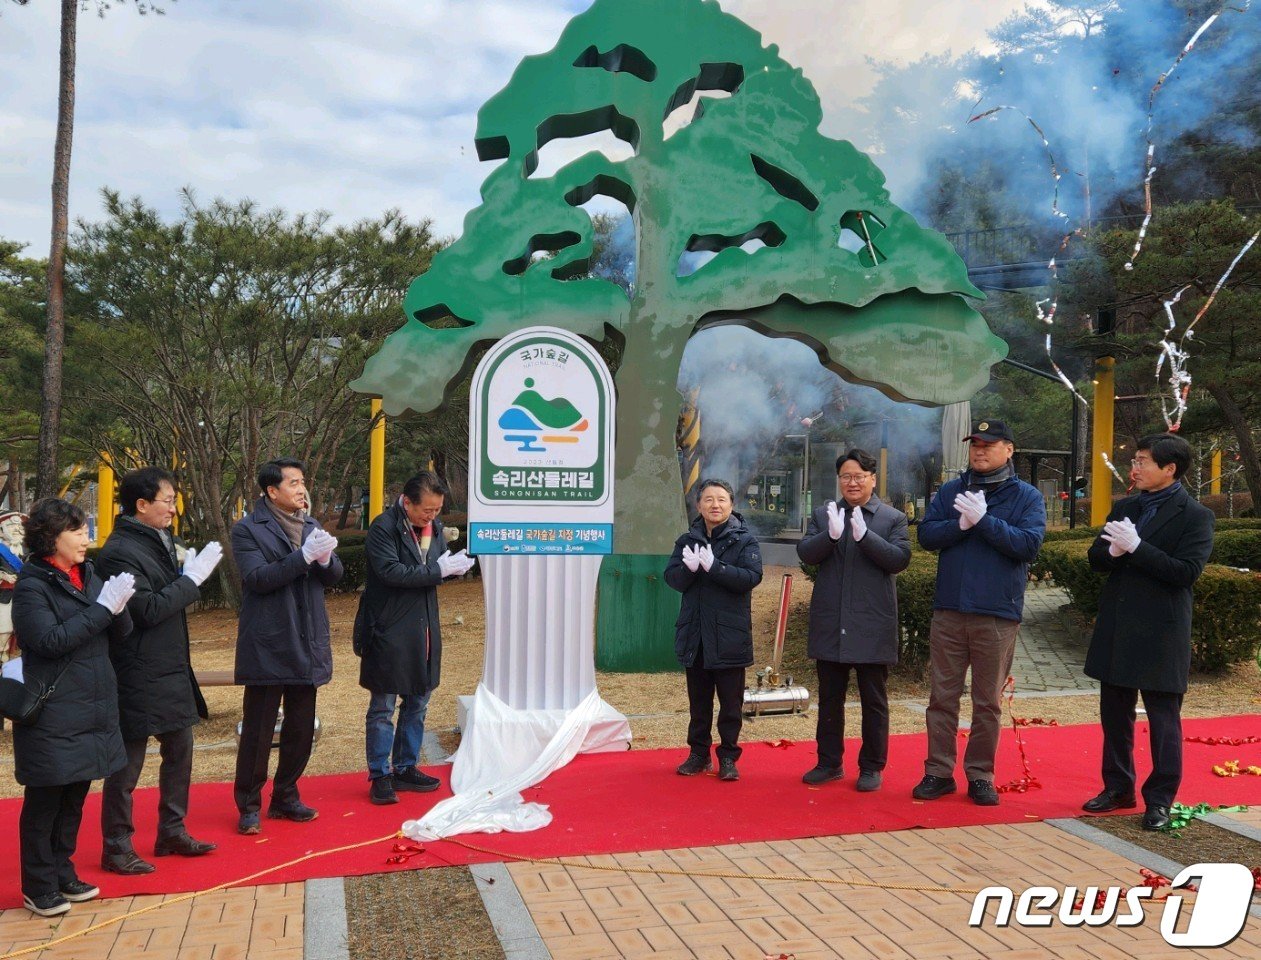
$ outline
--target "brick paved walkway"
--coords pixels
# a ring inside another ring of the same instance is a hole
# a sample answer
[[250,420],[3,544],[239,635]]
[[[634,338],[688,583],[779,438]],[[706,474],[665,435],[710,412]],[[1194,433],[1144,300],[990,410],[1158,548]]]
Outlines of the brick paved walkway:
[[1013,670],[1019,692],[1066,691],[1097,691],[1098,684],[1081,673],[1090,636],[1066,626],[1060,610],[1068,601],[1065,591],[1059,588],[1042,585],[1032,586],[1026,591],[1024,619],[1019,632]]

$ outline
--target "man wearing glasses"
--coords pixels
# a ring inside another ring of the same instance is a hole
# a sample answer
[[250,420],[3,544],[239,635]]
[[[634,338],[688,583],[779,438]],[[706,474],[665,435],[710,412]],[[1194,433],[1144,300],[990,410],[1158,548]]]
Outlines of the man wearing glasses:
[[194,737],[192,727],[209,715],[191,667],[186,609],[200,598],[200,589],[222,558],[221,544],[212,541],[199,552],[188,548],[181,564],[170,528],[178,510],[173,474],[155,466],[126,473],[120,484],[121,517],[97,558],[103,577],[129,572],[135,579],[135,592],[127,606],[135,629],[123,640],[110,645],[110,657],[118,682],[119,722],[128,760],[124,767],[105,779],[102,800],[103,869],[128,876],[153,872],[154,866],[135,853],[132,795],[142,771],[149,737],[157,739],[161,757],[159,773],[159,819],[154,855],[201,856],[215,849],[215,844],[193,839],[185,829],[192,769]]
[[476,562],[463,549],[453,556],[447,548],[442,522],[438,518],[449,491],[435,473],[423,470],[407,481],[398,500],[371,523],[366,540],[367,580],[354,624],[354,650],[361,658],[360,685],[370,692],[366,721],[366,749],[371,802],[380,805],[398,803],[397,790],[427,792],[438,788],[439,781],[417,769],[428,702],[440,679],[441,641],[437,588],[447,577],[466,575]]
[[966,673],[971,669],[972,718],[963,764],[970,798],[977,805],[991,806],[1000,803],[994,783],[994,766],[1001,725],[1001,694],[1011,668],[1023,605],[1028,565],[1038,554],[1045,532],[1045,507],[1040,492],[1017,477],[1011,462],[1015,439],[1005,422],[981,420],[969,436],[969,470],[944,484],[933,498],[917,533],[922,547],[939,552],[930,643],[931,694],[927,714],[928,755],[923,779],[913,790],[914,799],[934,800],[956,791],[958,717]]
[[810,604],[808,655],[816,660],[819,683],[819,714],[817,722],[817,765],[801,778],[808,785],[818,785],[843,778],[844,707],[850,672],[854,671],[861,702],[862,745],[858,757],[858,792],[879,790],[888,752],[889,717],[886,685],[889,667],[898,661],[899,637],[895,576],[908,566],[911,553],[906,515],[874,496],[877,463],[869,453],[855,448],[836,459],[841,498],[815,509],[797,549],[801,561],[820,566]]
[[1102,767],[1103,791],[1083,805],[1084,810],[1097,814],[1136,806],[1133,749],[1137,696],[1141,693],[1149,724],[1152,771],[1141,788],[1146,808],[1141,825],[1148,830],[1164,829],[1182,776],[1182,737],[1180,711],[1188,680],[1191,652],[1192,588],[1212,553],[1215,519],[1211,511],[1193,499],[1179,482],[1191,463],[1192,450],[1184,439],[1168,433],[1141,438],[1130,473],[1139,494],[1116,504],[1088,553],[1092,569],[1107,573],[1084,673],[1100,682],[1100,714],[1104,735]]

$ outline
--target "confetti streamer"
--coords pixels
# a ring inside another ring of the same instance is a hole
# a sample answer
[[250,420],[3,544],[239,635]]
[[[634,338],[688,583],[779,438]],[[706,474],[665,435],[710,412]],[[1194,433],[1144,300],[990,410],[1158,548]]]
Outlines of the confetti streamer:
[[1008,712],[1012,719],[1013,730],[1015,734],[1023,772],[1022,776],[996,788],[998,793],[1024,793],[1034,789],[1040,789],[1042,785],[1032,773],[1026,753],[1024,741],[1020,731],[1021,724],[1015,716],[1013,707],[1015,688],[1015,677],[1009,676],[1004,685],[1002,693],[1006,693]]
[[[1193,806],[1175,802],[1170,809],[1169,824],[1162,829],[1175,837],[1181,837],[1180,831],[1188,826],[1192,821],[1213,813],[1245,812],[1248,808],[1244,805],[1222,806],[1213,806],[1202,802]],[[1169,881],[1165,879],[1163,885],[1168,885]]]
[[1261,742],[1261,737],[1251,736],[1243,737],[1208,737],[1190,736],[1184,737],[1184,742],[1193,743],[1199,743],[1209,745],[1224,745],[1237,746]]
[[[1120,474],[1106,452],[1100,451],[1101,458],[1108,469],[1118,481],[1125,487],[1126,481]],[[1132,489],[1132,483],[1127,490]]]
[[1155,144],[1152,134],[1154,122],[1154,104],[1157,95],[1200,38],[1227,9],[1240,13],[1247,12],[1252,0],[1244,0],[1242,7],[1234,6],[1229,2],[1222,3],[1195,32],[1169,68],[1160,75],[1150,92],[1146,128],[1146,158],[1147,170],[1144,183],[1145,214],[1130,258],[1124,265],[1125,271],[1131,271],[1141,251],[1153,214],[1151,183],[1157,169],[1154,162]]

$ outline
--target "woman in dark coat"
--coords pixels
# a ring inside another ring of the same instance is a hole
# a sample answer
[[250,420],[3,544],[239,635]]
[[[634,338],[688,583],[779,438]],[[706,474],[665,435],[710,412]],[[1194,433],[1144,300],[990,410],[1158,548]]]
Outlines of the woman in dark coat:
[[440,681],[441,643],[437,588],[446,577],[466,573],[475,562],[464,552],[450,556],[439,516],[448,490],[435,473],[424,470],[406,482],[401,498],[372,522],[366,541],[367,571],[366,584],[354,625],[354,648],[361,657],[360,685],[371,693],[366,719],[366,750],[371,802],[379,805],[397,802],[396,789],[425,792],[438,788],[439,781],[417,769],[429,697]]
[[125,757],[119,729],[116,678],[109,659],[109,644],[131,632],[125,604],[135,590],[131,575],[121,574],[104,583],[86,558],[89,536],[84,512],[63,500],[48,497],[34,504],[24,534],[28,559],[19,576],[13,598],[14,627],[23,659],[26,684],[52,690],[34,723],[14,730],[15,776],[25,789],[20,825],[22,887],[26,908],[41,916],[54,916],[70,909],[70,903],[90,900],[99,894],[99,889],[78,879],[72,861],[85,798],[92,780],[106,777],[124,765]]
[[745,668],[753,663],[751,592],[763,579],[759,544],[738,513],[733,513],[733,490],[724,480],[708,479],[701,483],[697,503],[700,515],[677,541],[664,573],[667,584],[684,595],[676,627],[676,656],[686,669],[690,714],[688,733],[689,757],[676,769],[680,775],[691,776],[710,770],[714,696],[718,694],[719,780],[739,780],[736,764],[741,752],[738,742],[742,719]]
[[851,669],[855,673],[862,706],[862,745],[858,759],[858,790],[867,792],[879,789],[887,759],[888,731],[887,679],[889,666],[897,662],[900,638],[895,578],[909,563],[911,553],[905,514],[874,496],[877,463],[870,454],[854,448],[837,459],[836,467],[843,500],[816,508],[796,551],[803,562],[820,565],[810,604],[808,655],[816,660],[819,679],[819,713],[816,732],[818,764],[803,776],[804,783],[815,785],[842,778],[844,706]]

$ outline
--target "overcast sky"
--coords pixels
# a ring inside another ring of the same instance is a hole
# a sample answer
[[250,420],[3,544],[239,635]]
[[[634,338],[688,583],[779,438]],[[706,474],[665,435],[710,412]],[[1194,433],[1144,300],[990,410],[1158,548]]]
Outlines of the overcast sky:
[[[137,195],[170,216],[179,209],[181,187],[190,186],[201,199],[247,197],[294,212],[324,209],[347,223],[397,206],[411,218],[432,217],[440,234],[459,234],[465,212],[477,203],[481,177],[472,144],[478,105],[505,85],[521,56],[550,50],[565,23],[590,0],[165,0],[166,16],[140,16],[120,3],[103,20],[89,13],[80,19],[71,217],[97,218],[102,186]],[[723,7],[747,20],[816,83],[826,111],[825,132],[842,137],[845,106],[868,90],[872,76],[866,57],[906,62],[925,54],[985,47],[985,32],[1020,4],[1013,0],[724,0]],[[56,108],[59,3],[33,0],[24,8],[0,0],[0,238],[28,243],[31,256],[47,253],[49,190]]]

